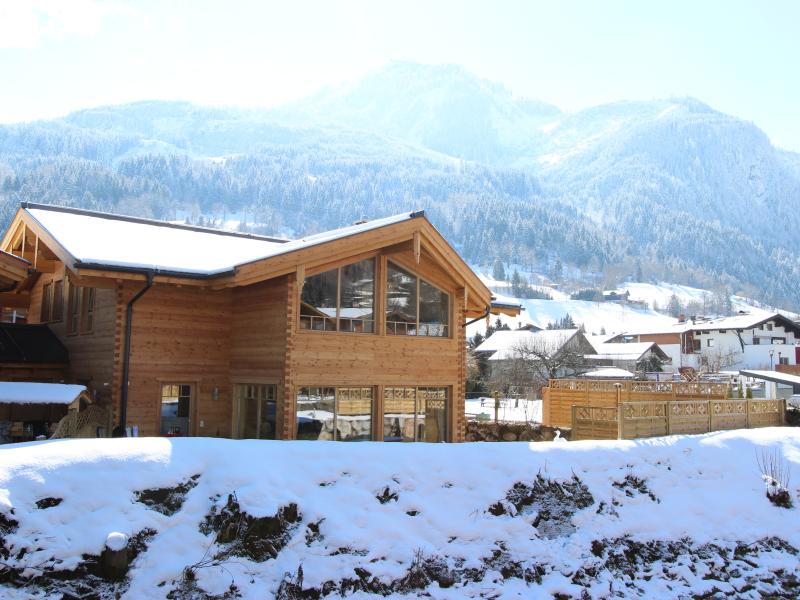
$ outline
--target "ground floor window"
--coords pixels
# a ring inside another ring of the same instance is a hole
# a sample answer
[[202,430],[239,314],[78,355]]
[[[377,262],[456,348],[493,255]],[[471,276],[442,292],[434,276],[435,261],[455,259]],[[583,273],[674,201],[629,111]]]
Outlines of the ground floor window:
[[161,435],[170,436],[188,436],[190,432],[190,420],[192,396],[192,389],[190,384],[162,384],[161,390],[160,431]]
[[240,439],[276,439],[276,423],[277,389],[276,385],[252,384],[237,384],[234,390],[236,422],[236,437]]
[[392,441],[409,442],[413,441],[442,442],[447,440],[447,387],[385,387],[384,392],[384,441]]
[[374,392],[372,387],[301,387],[298,392],[296,409],[297,429],[297,440],[305,440],[369,441],[371,437]]

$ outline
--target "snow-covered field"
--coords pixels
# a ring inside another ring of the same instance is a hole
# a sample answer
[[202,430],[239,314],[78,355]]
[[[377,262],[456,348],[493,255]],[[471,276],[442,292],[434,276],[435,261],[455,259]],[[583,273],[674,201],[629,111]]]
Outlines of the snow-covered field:
[[[542,423],[542,400],[531,400],[507,398],[501,398],[498,413],[498,420],[505,422],[525,422]],[[479,415],[487,415],[481,420],[494,420],[495,412],[494,398],[489,397],[469,399],[465,400],[465,414],[469,417],[479,417]]]
[[[413,444],[286,442],[154,438],[55,441],[4,447],[0,452],[0,596],[7,598],[58,597],[79,587],[104,599],[121,592],[128,598],[278,598],[391,596],[453,598],[612,597],[670,598],[687,596],[756,598],[771,594],[794,598],[798,588],[800,429],[776,428],[635,441],[535,443]],[[134,558],[128,578],[112,585],[95,576],[97,559],[110,533],[130,536]],[[756,459],[764,455],[780,457],[792,472],[791,509],[769,503]]]
[[[609,302],[604,303],[578,300],[558,300],[520,299],[504,296],[498,293],[497,298],[504,302],[521,304],[525,310],[517,317],[500,316],[501,321],[513,329],[532,323],[543,329],[562,318],[569,313],[576,325],[584,325],[588,334],[600,334],[603,329],[608,334],[621,333],[630,330],[656,329],[676,323],[677,319],[658,313],[650,309],[640,309]],[[485,330],[485,321],[479,321],[469,326],[467,334],[471,336]],[[490,321],[495,322],[495,316]]]

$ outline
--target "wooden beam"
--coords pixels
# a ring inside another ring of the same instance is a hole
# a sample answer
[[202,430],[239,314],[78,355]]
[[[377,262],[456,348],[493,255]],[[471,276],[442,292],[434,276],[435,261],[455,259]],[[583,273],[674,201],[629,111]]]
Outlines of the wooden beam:
[[305,270],[305,266],[306,265],[302,264],[297,266],[296,274],[296,278],[298,289],[298,293],[302,293],[306,278]]
[[57,260],[53,260],[39,259],[35,270],[41,273],[54,273],[61,268],[62,263]]
[[419,231],[415,231],[413,234],[413,252],[416,264],[419,265],[421,257],[421,240]]
[[30,304],[30,293],[14,293],[8,292],[6,293],[0,293],[0,305],[9,308],[28,308]]

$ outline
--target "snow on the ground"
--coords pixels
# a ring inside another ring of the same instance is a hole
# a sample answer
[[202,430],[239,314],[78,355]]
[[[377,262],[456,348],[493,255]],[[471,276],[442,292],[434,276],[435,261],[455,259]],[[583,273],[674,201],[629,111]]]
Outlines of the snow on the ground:
[[[501,398],[498,413],[498,420],[505,422],[525,422],[542,423],[542,401],[510,398]],[[465,400],[465,414],[469,417],[478,418],[482,420],[495,420],[495,399],[490,397],[481,397]],[[486,415],[482,417],[478,415]]]
[[[156,532],[133,562],[129,581],[116,588],[128,598],[164,598],[183,584],[194,591],[178,598],[203,597],[201,590],[222,595],[233,584],[244,599],[291,598],[286,587],[321,590],[326,581],[335,598],[344,589],[358,592],[352,597],[372,597],[365,589],[381,588],[400,598],[396,590],[412,588],[409,598],[424,593],[433,598],[483,598],[580,597],[678,597],[727,590],[742,599],[783,592],[799,574],[798,484],[800,469],[800,428],[770,428],[634,441],[537,443],[417,444],[242,441],[194,438],[151,438],[53,441],[6,446],[0,453],[0,543],[5,569],[30,567],[16,578],[34,577],[49,567],[67,571],[81,565],[83,554],[98,555],[112,532],[134,537],[148,527]],[[244,513],[266,518],[295,503],[298,513],[274,557],[257,563],[200,531],[204,517],[224,504],[232,492]],[[777,453],[792,471],[790,494],[796,508],[782,509],[768,502],[756,459],[765,451]],[[184,484],[196,475],[176,513],[160,512],[137,500],[136,491]],[[30,598],[33,588],[14,589],[3,582],[0,595],[10,598]],[[192,578],[182,580],[185,566],[200,564]],[[70,582],[58,579],[54,599]],[[532,505],[519,498],[522,492],[532,494]],[[640,548],[632,554],[620,554],[629,547]],[[40,503],[45,497],[64,501]]]
[[[576,325],[584,325],[588,334],[599,334],[603,330],[608,334],[621,333],[632,330],[656,329],[674,324],[678,320],[649,309],[634,308],[610,302],[596,302],[576,300],[560,300],[520,299],[495,294],[500,301],[520,304],[525,310],[517,317],[500,316],[501,321],[513,329],[531,323],[543,329],[550,323],[554,323],[569,313]],[[468,327],[468,337],[485,330],[485,321],[481,320]],[[492,317],[491,322],[494,323],[496,318]]]

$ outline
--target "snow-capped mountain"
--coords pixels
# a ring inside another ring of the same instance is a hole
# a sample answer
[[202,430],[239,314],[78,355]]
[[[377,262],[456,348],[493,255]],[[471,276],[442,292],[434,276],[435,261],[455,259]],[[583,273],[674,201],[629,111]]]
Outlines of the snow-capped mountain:
[[20,200],[62,203],[151,216],[249,214],[252,221],[300,234],[408,209],[423,208],[468,260],[485,266],[497,258],[547,272],[557,259],[584,273],[628,275],[641,268],[645,277],[742,294],[788,308],[800,308],[800,211],[800,155],[775,148],[759,128],[690,98],[623,102],[567,113],[543,101],[521,98],[502,85],[476,77],[460,67],[394,63],[361,79],[272,110],[200,107],[189,103],[153,101],[84,110],[56,120],[0,127],[0,216],[6,219]]

